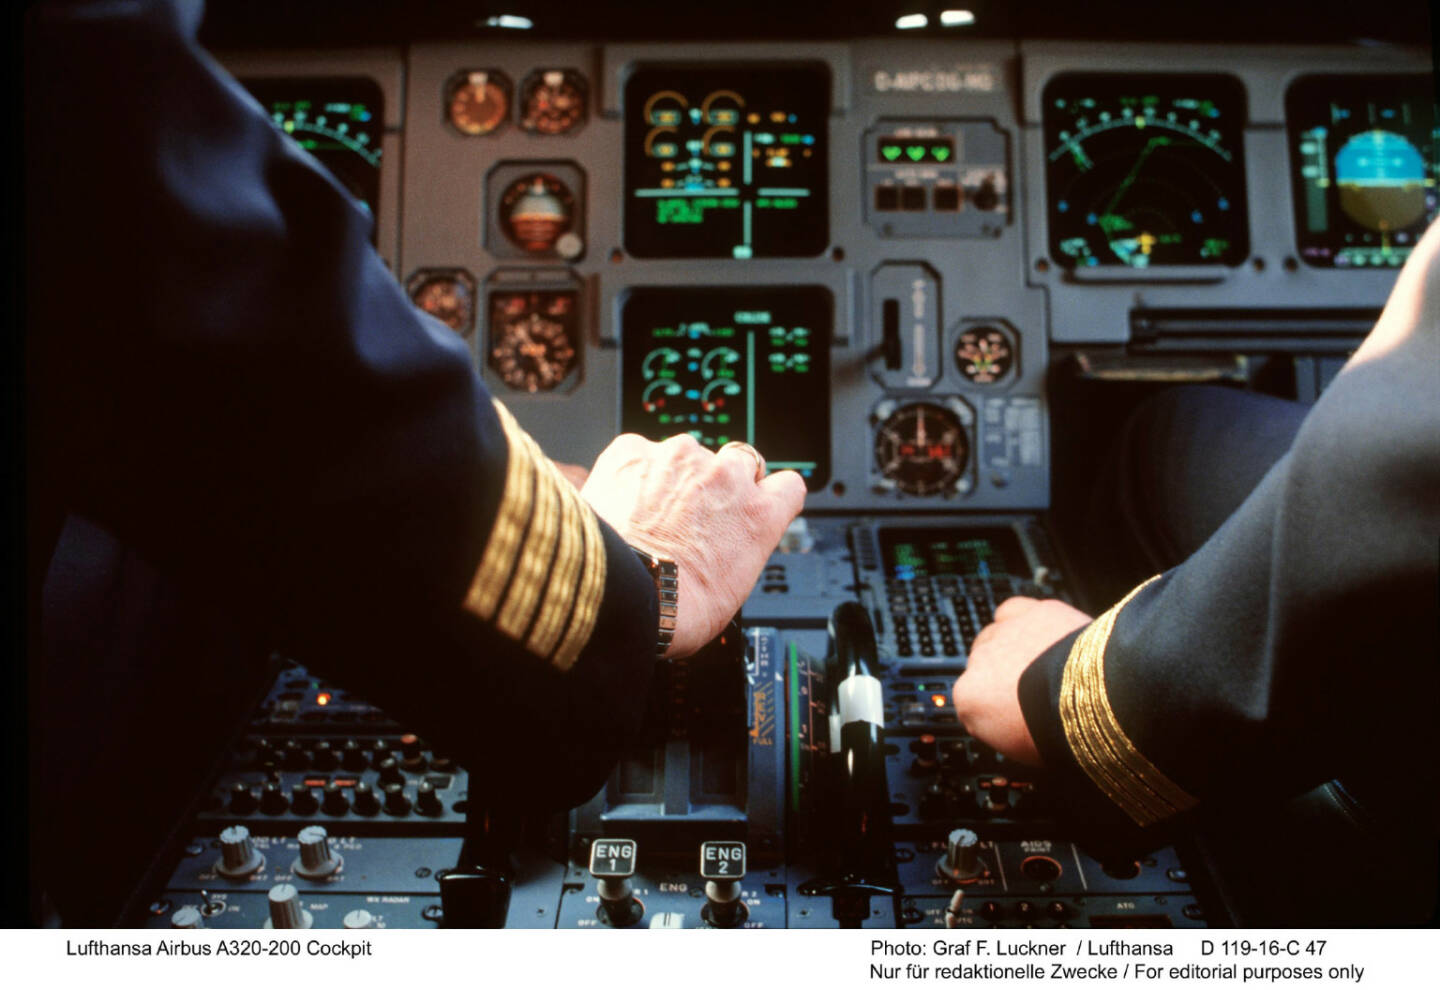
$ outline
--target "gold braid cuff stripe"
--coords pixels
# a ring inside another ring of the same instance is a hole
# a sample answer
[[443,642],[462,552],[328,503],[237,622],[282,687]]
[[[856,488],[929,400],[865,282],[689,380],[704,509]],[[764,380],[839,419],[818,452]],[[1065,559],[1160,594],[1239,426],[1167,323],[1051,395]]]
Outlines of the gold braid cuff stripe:
[[1143,828],[1195,806],[1199,802],[1173,782],[1137,749],[1121,727],[1109,701],[1104,674],[1104,655],[1119,612],[1145,587],[1158,578],[1151,578],[1090,624],[1073,644],[1063,672],[1059,701],[1061,723],[1077,763],[1097,786]]
[[487,622],[493,619],[498,630],[511,639],[524,640],[525,649],[564,670],[572,666],[593,631],[604,587],[606,563],[603,542],[595,515],[502,404],[494,403],[509,445],[505,485],[496,519],[463,606]]

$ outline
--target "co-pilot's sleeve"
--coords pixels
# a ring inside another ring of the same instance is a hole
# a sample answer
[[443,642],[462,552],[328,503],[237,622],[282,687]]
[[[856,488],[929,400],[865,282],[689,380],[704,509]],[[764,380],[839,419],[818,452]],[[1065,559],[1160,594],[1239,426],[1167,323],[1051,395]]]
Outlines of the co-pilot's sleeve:
[[199,589],[252,634],[382,705],[470,767],[472,800],[577,803],[598,787],[639,721],[654,655],[657,606],[653,580],[622,540],[597,517],[477,378],[466,342],[414,308],[369,243],[370,217],[195,44],[198,4],[141,2],[46,4],[30,9],[27,24],[26,193],[29,427],[34,484],[51,488],[68,511],[95,518],[171,577]]
[[1060,793],[1057,804],[1100,839],[1140,827],[1157,834],[1198,816],[1246,816],[1331,779],[1388,781],[1396,790],[1376,794],[1375,809],[1396,808],[1395,793],[1427,794],[1424,804],[1433,808],[1437,643],[1437,559],[1440,549],[1440,229],[1433,229],[1415,251],[1375,332],[1310,412],[1292,447],[1216,534],[1183,564],[1144,583],[1089,625],[1046,651],[1022,676],[1019,696],[1026,721]]

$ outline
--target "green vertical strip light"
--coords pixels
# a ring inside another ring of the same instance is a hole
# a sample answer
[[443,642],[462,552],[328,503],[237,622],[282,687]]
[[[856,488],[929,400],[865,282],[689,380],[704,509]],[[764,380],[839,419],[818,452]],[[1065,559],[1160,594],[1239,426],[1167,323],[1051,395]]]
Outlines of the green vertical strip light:
[[755,442],[755,346],[756,334],[752,332],[747,332],[747,349],[746,372],[747,376],[746,393],[747,420],[746,427],[746,440],[753,446]]
[[800,762],[798,652],[796,644],[792,641],[788,645],[789,722],[790,754],[790,799],[792,812],[798,813],[800,802],[800,777],[799,768]]

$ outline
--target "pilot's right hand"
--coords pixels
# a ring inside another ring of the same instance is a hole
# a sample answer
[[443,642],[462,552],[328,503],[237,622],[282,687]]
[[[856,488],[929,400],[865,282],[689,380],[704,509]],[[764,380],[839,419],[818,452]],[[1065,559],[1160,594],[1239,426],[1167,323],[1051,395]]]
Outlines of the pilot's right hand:
[[676,561],[679,581],[677,626],[667,657],[689,656],[720,633],[747,597],[786,528],[803,508],[806,486],[800,475],[787,469],[762,477],[764,461],[748,444],[730,444],[717,453],[703,448],[692,436],[682,433],[657,444],[635,434],[622,434],[601,453],[581,490],[582,497],[629,543],[651,554]]

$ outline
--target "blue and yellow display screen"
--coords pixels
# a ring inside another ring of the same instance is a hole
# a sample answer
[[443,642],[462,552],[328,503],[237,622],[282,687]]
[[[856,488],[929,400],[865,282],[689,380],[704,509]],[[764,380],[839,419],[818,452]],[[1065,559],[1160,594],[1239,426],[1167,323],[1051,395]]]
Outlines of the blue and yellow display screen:
[[1027,575],[1026,558],[1014,530],[1007,527],[982,527],[962,529],[885,527],[879,532],[886,577],[897,580],[910,580],[950,576],[972,576]]
[[656,440],[687,432],[712,451],[733,440],[748,442],[763,454],[771,470],[792,469],[804,476],[811,491],[825,487],[830,477],[830,343],[834,300],[823,286],[631,290],[622,310],[622,429]]
[[829,70],[819,64],[784,67],[736,64],[689,68],[641,67],[630,76],[625,87],[625,183],[624,242],[627,252],[639,258],[714,258],[815,257],[828,247],[827,120],[830,102]]
[[242,83],[270,115],[273,123],[317,159],[373,217],[379,206],[381,142],[383,131],[383,94],[377,82],[367,77],[326,77],[294,79],[242,79]]
[[1291,85],[1286,95],[1287,130],[1290,146],[1298,254],[1311,266],[1345,268],[1399,267],[1440,207],[1436,181],[1440,178],[1440,138],[1432,79],[1422,75],[1355,76],[1305,76]]

